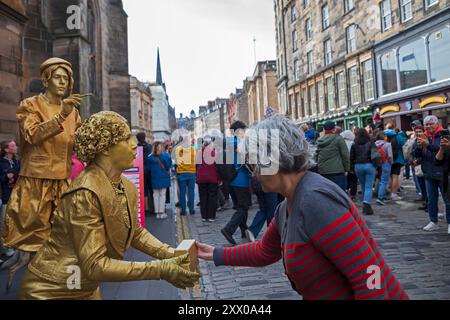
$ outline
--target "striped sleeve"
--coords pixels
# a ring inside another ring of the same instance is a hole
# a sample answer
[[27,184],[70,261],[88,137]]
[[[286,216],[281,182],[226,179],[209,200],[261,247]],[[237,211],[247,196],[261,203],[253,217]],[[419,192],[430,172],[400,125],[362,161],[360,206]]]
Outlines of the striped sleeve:
[[[353,291],[355,299],[384,299],[392,297],[399,293],[396,297],[400,299],[403,292],[399,292],[399,285],[384,262],[381,254],[371,236],[368,228],[363,228],[358,221],[360,217],[355,206],[344,205],[339,197],[335,198],[331,192],[320,192],[322,200],[314,202],[304,209],[309,211],[305,220],[307,231],[311,238],[312,243],[336,268],[348,282]],[[330,299],[338,299],[340,294],[345,292],[336,292]]]
[[217,266],[223,265],[236,266],[263,267],[275,263],[281,259],[281,241],[279,233],[274,222],[272,222],[265,233],[263,237],[260,241],[234,247],[222,248],[216,248],[214,251],[214,261]]

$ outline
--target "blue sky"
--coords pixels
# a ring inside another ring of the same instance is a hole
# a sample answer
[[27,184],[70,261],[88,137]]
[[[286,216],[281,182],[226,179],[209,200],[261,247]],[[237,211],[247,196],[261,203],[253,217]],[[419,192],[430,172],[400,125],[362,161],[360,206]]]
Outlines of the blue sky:
[[256,37],[257,60],[275,59],[276,55],[275,29],[273,0],[123,0],[125,10],[128,14],[129,68],[130,74],[142,81],[155,81],[156,73],[156,50],[160,46],[163,73],[171,103],[176,109],[177,115],[182,112],[187,115],[193,108],[197,113],[197,107],[217,97],[228,97],[237,87],[241,87],[244,79],[252,74],[255,68],[253,38]]

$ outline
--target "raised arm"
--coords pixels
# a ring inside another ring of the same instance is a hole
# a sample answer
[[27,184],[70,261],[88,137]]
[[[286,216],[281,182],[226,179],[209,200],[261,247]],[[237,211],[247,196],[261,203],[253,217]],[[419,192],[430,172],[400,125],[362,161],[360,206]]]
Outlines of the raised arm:
[[170,246],[161,242],[155,237],[147,230],[139,226],[136,230],[134,237],[131,243],[132,246],[138,250],[160,260],[167,259],[174,257],[175,250]]

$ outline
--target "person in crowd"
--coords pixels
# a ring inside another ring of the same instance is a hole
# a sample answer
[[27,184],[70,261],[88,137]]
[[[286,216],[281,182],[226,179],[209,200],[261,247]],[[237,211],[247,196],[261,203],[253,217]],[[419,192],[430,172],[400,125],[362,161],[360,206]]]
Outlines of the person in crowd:
[[371,205],[373,189],[376,174],[376,170],[372,162],[372,158],[371,156],[374,145],[366,129],[360,128],[357,133],[355,140],[350,152],[351,171],[355,173],[360,181],[363,194],[363,214],[367,215],[371,215],[374,213]]
[[[442,182],[443,186],[443,197],[449,199],[449,189],[450,183],[449,185],[450,162],[450,135],[447,134],[442,136],[440,144],[440,148],[436,156],[436,164],[442,166],[443,170]],[[447,213],[446,217],[448,225],[448,233],[450,236],[450,215]]]
[[[5,217],[5,213],[6,207],[9,201],[12,191],[18,179],[20,170],[20,163],[16,157],[18,149],[16,142],[13,140],[5,141],[0,144],[0,179],[1,195],[0,218],[0,236],[2,231],[3,221]],[[4,248],[3,243],[0,237],[0,255],[4,254],[7,258],[13,256],[14,252],[13,248]]]
[[325,135],[317,140],[317,157],[318,173],[337,184],[341,189],[346,190],[346,174],[350,169],[350,162],[348,149],[344,139],[340,135],[336,134],[336,127],[335,123],[331,121],[327,121],[324,125]]
[[171,174],[172,159],[166,151],[163,143],[158,141],[153,144],[152,153],[148,157],[146,162],[151,174],[152,180],[151,179],[153,194],[153,201],[157,220],[158,219],[167,219],[168,217],[165,211],[166,195],[166,190],[171,184],[170,178]]
[[259,209],[254,218],[251,224],[246,231],[246,236],[249,242],[255,242],[265,223],[266,223],[268,228],[271,223],[278,205],[282,201],[278,193],[274,192],[264,192],[262,188],[261,184],[258,180],[255,173],[252,171],[252,179],[251,181],[253,193],[256,195],[258,201]]
[[[420,120],[415,120],[410,124],[412,131],[408,132],[407,133],[407,137],[408,139],[403,147],[403,152],[405,160],[410,169],[415,186],[416,190],[416,195],[417,193],[420,197],[414,200],[416,202],[423,202],[423,198],[413,164],[414,158],[412,154],[413,147],[415,142],[416,142],[416,138],[414,130],[417,125],[422,126]],[[405,171],[406,169],[406,164],[405,166]]]
[[147,142],[146,137],[146,132],[139,132],[136,136],[137,141],[140,148],[141,146],[143,151],[144,167],[144,187],[145,207],[146,215],[154,213],[153,191],[152,187],[151,176],[151,171],[148,165],[147,159],[152,151],[152,145]]
[[393,160],[392,148],[391,144],[387,142],[387,136],[385,132],[379,131],[377,135],[375,144],[380,154],[382,159],[380,180],[378,188],[377,203],[382,206],[386,205],[385,200],[387,190],[389,182]]
[[230,127],[233,137],[227,140],[227,144],[231,144],[233,147],[233,163],[232,168],[234,168],[235,176],[229,183],[231,194],[236,211],[224,228],[220,231],[230,244],[236,245],[236,241],[232,238],[238,227],[240,229],[242,238],[248,238],[245,232],[248,228],[247,223],[249,206],[251,201],[250,189],[249,191],[251,174],[248,170],[238,152],[238,146],[245,135],[247,125],[240,121],[235,121]]
[[384,131],[384,126],[383,122],[379,113],[377,113],[373,116],[372,120],[373,119],[374,130]]
[[[356,200],[357,190],[357,184],[358,180],[356,174],[350,170],[347,174],[347,190],[353,202],[354,201]],[[353,144],[355,139],[355,135],[352,130],[347,130],[340,134],[341,135],[346,143],[349,154],[350,154],[351,148]]]
[[388,138],[388,142],[391,143],[393,156],[394,161],[393,162],[391,170],[391,200],[396,201],[402,200],[399,195],[400,189],[400,177],[402,169],[404,166],[406,161],[405,161],[403,153],[403,147],[407,139],[403,132],[397,133],[394,123],[387,123],[385,132]]
[[212,138],[209,136],[204,136],[203,144],[199,153],[198,151],[196,157],[197,171],[197,182],[199,191],[200,205],[200,209],[203,222],[214,222],[216,218],[217,207],[218,203],[218,196],[220,180],[216,165],[216,151],[214,147]]
[[[187,216],[187,206],[189,209],[189,213],[194,216],[195,212],[195,195],[196,173],[196,165],[195,161],[196,153],[190,135],[182,136],[182,143],[175,149],[176,159],[176,168],[177,180],[179,191],[179,199],[181,210],[181,216]],[[186,206],[186,196],[189,198]]]
[[[408,299],[408,296],[386,263],[367,225],[355,206],[344,191],[331,181],[308,170],[312,165],[314,154],[303,133],[293,121],[282,115],[278,115],[260,122],[254,130],[280,130],[280,137],[276,147],[280,149],[279,156],[269,154],[270,160],[256,163],[255,171],[264,191],[280,193],[286,198],[279,206],[269,227],[260,241],[233,247],[215,247],[202,243],[197,243],[199,258],[209,261],[214,261],[215,265],[262,267],[270,265],[282,260],[285,272],[293,287],[305,300],[360,299]],[[371,276],[370,269],[378,266],[380,282],[376,288],[367,287]],[[270,174],[266,173],[267,166],[279,169]],[[271,141],[266,141],[270,148]]]
[[337,135],[341,135],[341,134],[343,131],[342,127],[340,126],[336,126],[335,129],[335,134]]
[[316,141],[318,136],[314,127],[311,123],[309,123],[307,124],[308,128],[305,132],[305,134],[307,141],[313,144],[315,144]]
[[422,210],[428,211],[428,199],[425,181],[421,163],[423,157],[416,157],[415,155],[421,152],[416,150],[420,147],[418,143],[418,137],[424,136],[424,129],[422,125],[414,125],[414,138],[415,136],[414,142],[410,156],[411,165],[414,170],[414,175],[415,175],[421,196],[420,198],[414,201],[422,203],[422,206],[417,209]]
[[[77,132],[75,147],[79,159],[88,165],[86,169],[62,196],[55,213],[51,235],[30,263],[20,286],[19,298],[27,300],[92,300],[101,299],[100,286],[101,282],[117,282],[147,280],[165,280],[179,288],[193,287],[201,274],[185,270],[185,265],[189,263],[188,254],[175,258],[175,249],[166,244],[162,243],[141,226],[138,220],[138,192],[134,184],[121,173],[133,167],[137,149],[137,145],[125,118],[114,112],[104,111],[90,117]],[[159,260],[145,262],[123,261],[125,252],[131,247]],[[73,284],[70,279],[75,266],[79,270]]]
[[418,135],[417,140],[418,146],[415,151],[416,158],[420,159],[422,170],[424,175],[428,201],[428,212],[430,221],[428,225],[424,227],[424,231],[434,231],[439,229],[438,218],[438,207],[439,191],[442,194],[445,207],[447,221],[450,222],[450,200],[445,196],[442,179],[444,174],[444,167],[436,162],[436,156],[441,148],[441,142],[442,136],[446,133],[441,125],[440,125],[437,117],[432,115],[433,116],[428,116],[424,119],[425,133],[422,135]]

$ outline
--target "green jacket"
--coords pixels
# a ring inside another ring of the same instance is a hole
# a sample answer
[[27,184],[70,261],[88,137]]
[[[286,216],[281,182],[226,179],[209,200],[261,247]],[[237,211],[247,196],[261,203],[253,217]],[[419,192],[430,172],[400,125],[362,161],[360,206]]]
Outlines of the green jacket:
[[317,141],[317,151],[316,158],[318,169],[319,174],[341,174],[350,171],[350,157],[347,145],[346,145],[345,141],[341,136],[333,134],[326,134]]

